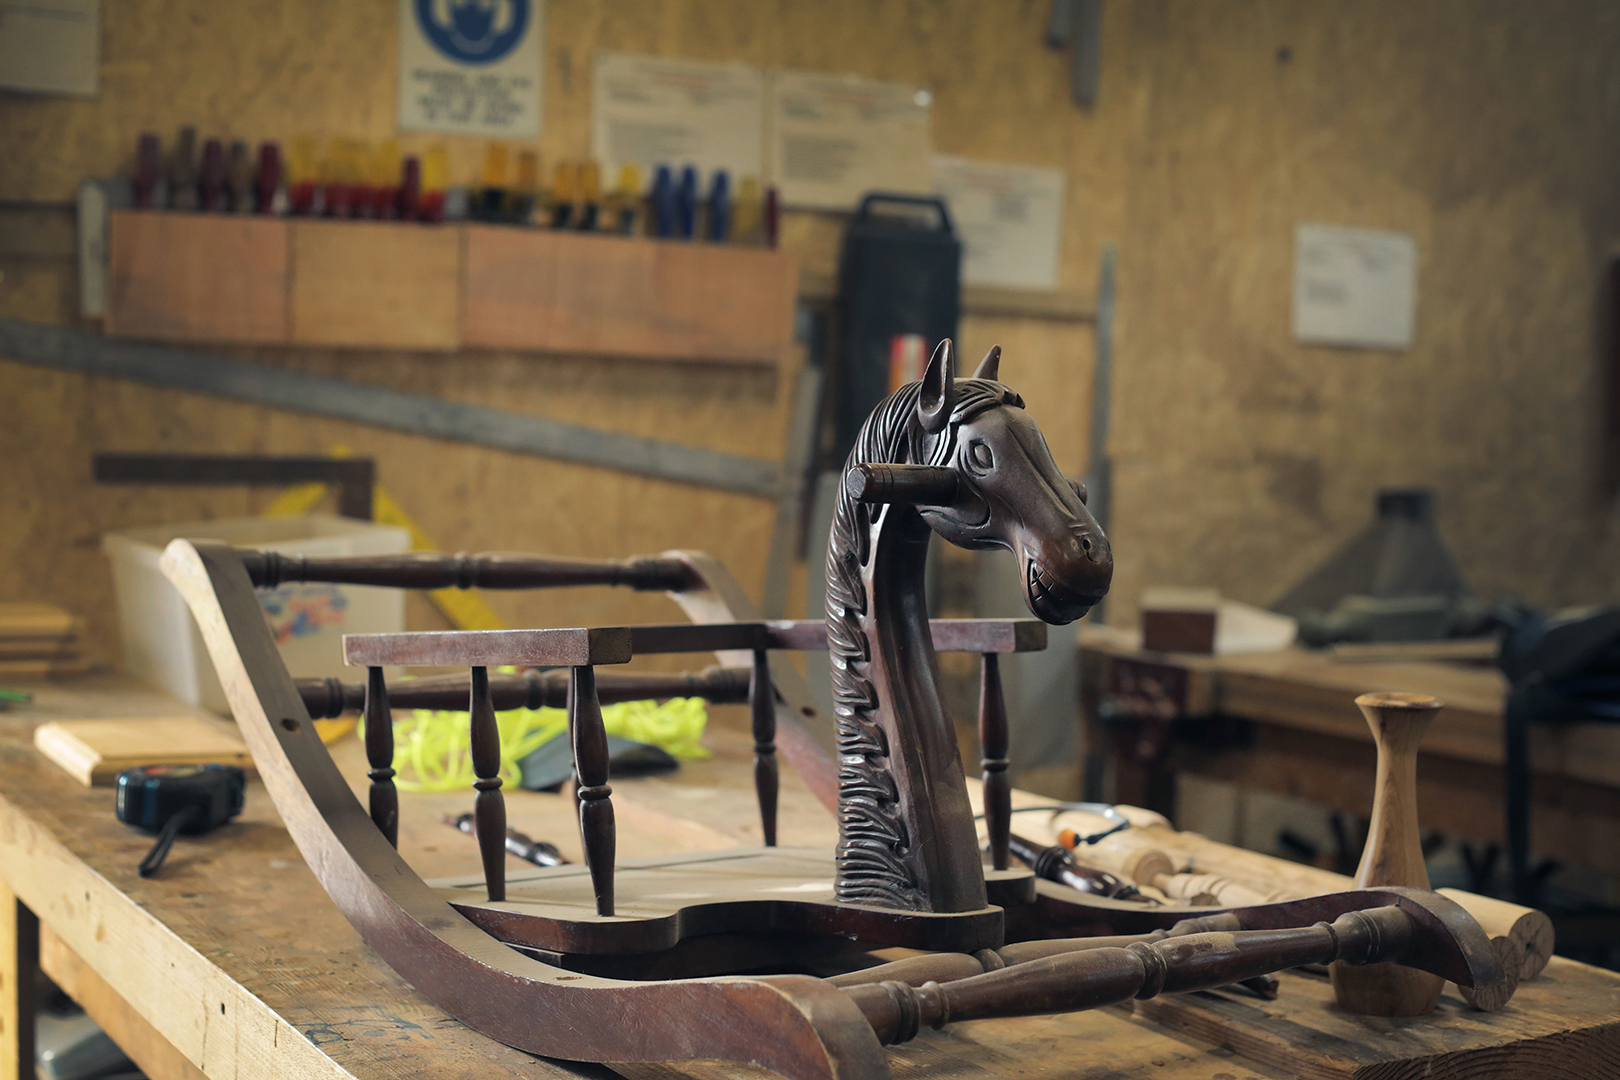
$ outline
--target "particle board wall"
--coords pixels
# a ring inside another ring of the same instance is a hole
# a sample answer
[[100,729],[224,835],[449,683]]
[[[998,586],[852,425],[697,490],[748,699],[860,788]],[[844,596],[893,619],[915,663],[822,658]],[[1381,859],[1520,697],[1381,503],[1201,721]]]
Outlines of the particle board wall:
[[[547,162],[588,152],[591,54],[607,49],[908,80],[935,92],[934,141],[940,152],[1063,168],[1067,179],[1060,285],[1089,294],[1104,240],[1120,247],[1114,422],[1116,615],[1128,617],[1144,584],[1212,584],[1243,600],[1268,601],[1362,525],[1378,486],[1423,482],[1440,488],[1441,526],[1480,590],[1510,589],[1537,603],[1620,599],[1620,554],[1609,505],[1593,494],[1599,398],[1591,315],[1602,256],[1616,236],[1620,165],[1620,22],[1602,0],[1543,5],[1436,0],[1330,5],[1303,0],[1112,0],[1105,13],[1100,103],[1088,112],[1068,101],[1068,59],[1041,46],[1046,0],[758,4],[743,0],[553,0],[547,5],[544,137],[537,144]],[[13,420],[0,428],[0,494],[14,511],[0,534],[0,596],[52,600],[91,614],[95,652],[116,654],[99,533],[114,527],[252,511],[265,497],[232,490],[93,488],[87,460],[94,449],[319,452],[336,442],[379,458],[382,480],[445,546],[620,555],[678,545],[709,547],[757,590],[772,513],[768,502],[0,362],[0,392]],[[102,93],[89,101],[0,95],[0,200],[66,201],[80,177],[127,170],[137,133],[195,123],[203,133],[284,140],[302,131],[376,139],[394,136],[394,0],[212,4],[196,0],[130,0],[104,7]],[[771,459],[779,454],[791,373],[506,354],[263,349],[241,356]],[[1300,220],[1401,229],[1417,236],[1420,254],[1417,344],[1406,354],[1297,347],[1287,334],[1293,223]],[[1088,327],[1028,320],[966,318],[963,355],[1002,343],[1006,378],[1029,399],[1063,469],[1084,468],[1092,352]],[[0,259],[0,314],[67,322],[75,302],[70,264]],[[577,622],[667,615],[659,599],[590,592],[495,600],[512,620]],[[784,241],[812,270],[833,268],[837,219],[791,215]],[[483,142],[447,139],[458,178],[472,177]],[[412,607],[413,625],[432,625],[428,609]]]

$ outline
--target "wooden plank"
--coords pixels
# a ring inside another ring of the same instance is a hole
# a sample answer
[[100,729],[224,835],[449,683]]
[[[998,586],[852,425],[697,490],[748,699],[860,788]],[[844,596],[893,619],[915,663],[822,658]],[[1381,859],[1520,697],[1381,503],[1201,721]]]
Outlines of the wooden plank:
[[40,965],[43,971],[77,1003],[118,1045],[149,1080],[203,1080],[205,1074],[188,1060],[149,1022],[81,957],[65,944],[57,934],[45,927],[40,939]]
[[459,230],[397,223],[297,221],[292,226],[291,339],[298,344],[454,350],[460,343],[458,330],[461,238]]
[[34,1076],[34,1016],[36,1009],[36,977],[39,949],[39,925],[36,917],[4,880],[0,880],[0,1080],[31,1080]]
[[111,335],[169,341],[273,343],[288,341],[289,242],[287,221],[269,217],[120,211],[110,214],[107,331]]
[[34,734],[34,746],[84,786],[112,786],[119,771],[149,764],[227,764],[252,771],[253,761],[233,724],[192,716],[156,718],[141,717],[51,721],[38,727]]
[[792,257],[776,252],[725,246],[467,225],[463,337],[466,346],[678,360],[779,364],[792,340],[797,267]]

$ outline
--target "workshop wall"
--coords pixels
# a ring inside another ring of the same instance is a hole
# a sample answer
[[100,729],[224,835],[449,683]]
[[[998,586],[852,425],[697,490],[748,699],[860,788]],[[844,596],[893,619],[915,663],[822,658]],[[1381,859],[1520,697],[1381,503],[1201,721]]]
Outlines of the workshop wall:
[[[1102,243],[1120,248],[1114,421],[1116,617],[1129,617],[1143,584],[1210,583],[1241,599],[1267,602],[1362,526],[1378,486],[1423,482],[1440,488],[1441,527],[1477,589],[1511,589],[1538,603],[1620,598],[1620,545],[1596,485],[1601,391],[1593,339],[1595,283],[1616,227],[1620,166],[1620,16],[1598,0],[1557,5],[1381,0],[1346,7],[1298,0],[1111,0],[1105,13],[1100,103],[1088,112],[1068,100],[1068,58],[1042,46],[1045,0],[761,4],[743,0],[548,0],[543,157],[587,154],[591,54],[606,49],[911,80],[935,91],[934,144],[943,153],[1064,168],[1067,180],[1061,286],[1092,293]],[[109,528],[253,512],[269,495],[224,490],[97,488],[88,481],[93,450],[319,453],[338,443],[378,459],[381,481],[444,547],[608,556],[685,546],[711,549],[757,594],[774,510],[769,502],[0,361],[0,462],[8,526],[0,531],[0,597],[48,599],[90,615],[92,653],[116,657],[110,581],[98,537]],[[0,202],[65,202],[82,177],[127,171],[138,132],[195,124],[201,133],[285,140],[298,133],[394,137],[395,0],[206,3],[201,0],[122,0],[104,5],[102,92],[90,101],[0,95]],[[314,350],[233,351],[269,363],[770,459],[780,457],[795,359],[779,370],[489,354],[438,355]],[[1420,258],[1417,342],[1406,354],[1298,347],[1287,332],[1293,225],[1297,220],[1401,229],[1417,236]],[[969,358],[1000,340],[1005,377],[1029,399],[1063,469],[1084,469],[1093,352],[1089,327],[1033,320],[967,318],[960,343]],[[71,324],[77,305],[71,261],[13,251],[0,260],[0,315]],[[670,617],[663,600],[592,591],[493,599],[508,619],[560,623]],[[783,237],[809,266],[831,270],[839,222],[793,214]],[[472,175],[483,141],[448,139],[458,181]],[[437,625],[429,608],[411,608],[413,626]]]

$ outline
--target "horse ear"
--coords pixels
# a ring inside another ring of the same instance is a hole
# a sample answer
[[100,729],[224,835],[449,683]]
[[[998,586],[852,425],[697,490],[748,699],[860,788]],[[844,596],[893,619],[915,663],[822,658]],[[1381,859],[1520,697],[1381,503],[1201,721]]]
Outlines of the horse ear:
[[953,407],[955,393],[952,348],[951,340],[945,339],[938,344],[928,364],[921,381],[921,392],[916,411],[918,421],[928,433],[937,434],[946,427]]
[[987,353],[974,372],[973,378],[999,382],[999,363],[1001,355],[1000,345],[994,345]]

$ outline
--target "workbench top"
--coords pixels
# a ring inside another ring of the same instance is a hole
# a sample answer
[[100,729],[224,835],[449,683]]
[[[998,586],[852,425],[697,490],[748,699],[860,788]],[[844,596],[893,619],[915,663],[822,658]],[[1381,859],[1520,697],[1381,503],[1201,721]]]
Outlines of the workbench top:
[[[0,878],[42,921],[42,965],[118,1039],[152,1080],[205,1077],[355,1077],[361,1080],[602,1074],[598,1068],[539,1060],[476,1034],[426,1002],[365,946],[329,900],[282,827],[262,786],[251,782],[244,816],[208,837],[178,841],[162,874],[143,881],[134,869],[151,840],[114,820],[110,789],[85,789],[33,750],[31,730],[44,720],[103,715],[160,715],[191,710],[117,678],[102,677],[59,686],[38,686],[34,705],[0,716]],[[1173,1078],[1454,1077],[1620,1076],[1620,976],[1556,958],[1541,978],[1524,986],[1505,1012],[1482,1015],[1448,994],[1435,1014],[1416,1020],[1369,1019],[1337,1010],[1325,979],[1284,972],[1280,999],[1270,1002],[1236,993],[1204,993],[1066,1016],[978,1022],[925,1036],[889,1054],[896,1079],[926,1076]],[[752,742],[744,732],[713,725],[706,740],[716,755],[669,776],[614,781],[621,857],[758,843],[749,769]],[[478,873],[477,844],[439,822],[440,814],[469,808],[468,794],[403,796],[399,849],[425,877]],[[507,798],[510,825],[579,855],[571,799],[514,790]],[[783,844],[832,844],[836,825],[792,773],[784,768],[780,831]],[[736,1077],[751,1070],[707,1062],[673,1066],[619,1066],[612,1070],[634,1080],[671,1076]],[[363,751],[351,736],[333,751],[357,791],[365,783]]]

